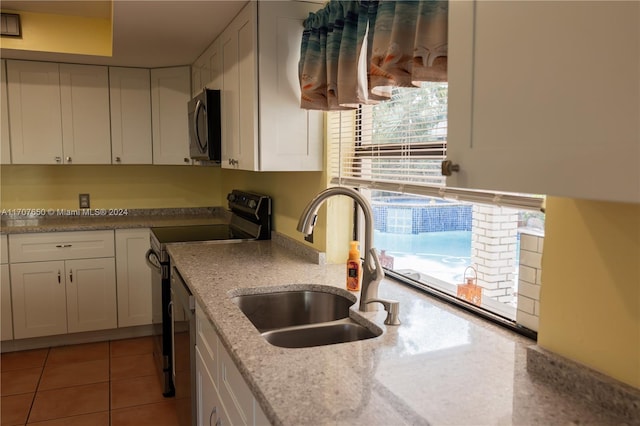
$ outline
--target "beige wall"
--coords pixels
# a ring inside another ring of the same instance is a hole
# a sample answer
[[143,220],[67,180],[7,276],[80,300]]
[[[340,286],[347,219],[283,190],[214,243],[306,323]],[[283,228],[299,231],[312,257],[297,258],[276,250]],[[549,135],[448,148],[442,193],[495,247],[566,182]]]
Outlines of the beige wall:
[[294,239],[310,246],[316,250],[326,253],[327,263],[343,263],[347,259],[352,230],[353,203],[348,197],[334,197],[327,199],[319,211],[317,224],[314,230],[314,240],[312,244],[304,241],[304,237],[296,228],[302,212],[306,206],[316,194],[328,187],[327,175],[323,172],[252,172],[222,169],[222,204],[226,205],[224,198],[231,189],[236,188],[265,194],[273,197],[273,226],[275,230]]
[[[303,235],[296,230],[297,222],[303,209],[315,194],[325,188],[325,176],[322,172],[288,173],[261,173],[221,169],[217,167],[159,166],[20,165],[3,165],[0,169],[0,207],[4,209],[18,208],[67,209],[78,209],[78,193],[90,193],[92,208],[149,208],[227,206],[226,195],[234,188],[267,194],[274,199],[273,218],[274,229],[296,240],[303,241]],[[323,208],[314,235],[314,249],[326,251],[327,231],[325,213],[327,208]],[[328,205],[334,209],[340,207],[340,202],[332,201]],[[333,223],[342,221],[337,218]],[[340,218],[343,214],[334,216]]]
[[542,283],[538,343],[546,349],[591,367],[607,375],[636,387],[640,389],[640,204],[610,203],[549,197],[547,204],[545,242],[542,266]]
[[16,208],[56,208],[74,209],[78,208],[78,193],[89,193],[91,197],[91,208],[148,208],[171,207],[199,207],[219,205],[221,197],[220,186],[220,169],[212,167],[166,166],[115,166],[103,165],[99,166],[79,165],[3,165],[0,170],[0,203],[3,209]]
[[[112,22],[109,9],[109,17],[90,17],[37,13],[20,11],[22,37],[2,37],[2,47],[6,49],[67,53],[74,54],[112,56]],[[12,11],[3,9],[3,13]]]

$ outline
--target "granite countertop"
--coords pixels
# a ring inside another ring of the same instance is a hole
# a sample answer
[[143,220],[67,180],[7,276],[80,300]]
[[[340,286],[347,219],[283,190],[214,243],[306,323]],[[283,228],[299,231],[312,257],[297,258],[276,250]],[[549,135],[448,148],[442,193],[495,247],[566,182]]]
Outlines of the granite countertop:
[[621,419],[594,406],[579,396],[560,391],[530,375],[526,369],[526,348],[535,342],[442,302],[412,288],[386,278],[380,285],[379,296],[399,300],[402,326],[384,326],[385,311],[351,314],[364,316],[383,330],[383,334],[376,338],[349,343],[297,349],[280,348],[267,343],[229,297],[245,292],[274,290],[278,287],[294,285],[300,288],[312,288],[317,285],[344,288],[344,265],[319,265],[310,263],[291,250],[278,245],[273,241],[253,241],[245,243],[169,245],[169,253],[197,300],[213,323],[223,344],[233,359],[267,417],[275,425],[406,425],[431,424],[481,425],[622,424]]
[[51,209],[47,211],[36,210],[34,214],[19,214],[26,209],[11,209],[1,216],[0,229],[1,234],[24,233],[102,230],[191,225],[202,225],[228,222],[228,212],[221,207],[204,207],[202,208],[131,209],[93,209],[81,210]]

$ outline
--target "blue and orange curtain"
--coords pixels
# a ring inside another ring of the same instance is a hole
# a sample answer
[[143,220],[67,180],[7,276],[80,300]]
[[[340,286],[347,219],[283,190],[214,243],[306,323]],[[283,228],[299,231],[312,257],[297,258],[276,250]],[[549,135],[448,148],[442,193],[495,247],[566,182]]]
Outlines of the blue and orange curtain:
[[335,110],[355,108],[359,104],[375,103],[390,97],[392,88],[417,86],[422,81],[447,81],[447,24],[448,2],[429,0],[414,1],[372,0],[345,1],[341,0],[331,0],[324,8],[315,13],[311,13],[304,23],[299,70],[301,90],[301,107],[305,109],[324,110]]

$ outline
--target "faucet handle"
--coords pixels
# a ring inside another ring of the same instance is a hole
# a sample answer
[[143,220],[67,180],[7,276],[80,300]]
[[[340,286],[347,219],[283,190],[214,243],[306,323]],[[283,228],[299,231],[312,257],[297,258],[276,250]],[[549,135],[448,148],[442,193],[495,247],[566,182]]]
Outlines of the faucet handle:
[[399,302],[395,300],[385,299],[373,298],[365,301],[365,305],[366,304],[377,302],[382,304],[387,312],[387,317],[384,322],[384,324],[389,325],[400,325],[401,323],[399,319]]
[[373,258],[374,262],[376,275],[374,279],[374,280],[379,282],[383,279],[385,275],[379,257],[375,248],[371,248],[370,250],[370,254]]

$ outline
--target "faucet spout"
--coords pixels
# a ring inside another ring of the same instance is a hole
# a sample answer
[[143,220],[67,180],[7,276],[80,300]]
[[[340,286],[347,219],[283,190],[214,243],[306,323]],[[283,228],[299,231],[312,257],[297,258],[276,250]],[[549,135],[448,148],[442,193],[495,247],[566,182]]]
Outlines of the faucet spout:
[[322,191],[313,198],[305,208],[298,223],[297,230],[307,235],[311,234],[316,223],[318,210],[325,200],[333,196],[342,195],[352,198],[360,207],[364,213],[365,225],[363,272],[362,275],[362,287],[359,307],[360,311],[370,311],[376,309],[371,305],[366,303],[366,300],[378,298],[378,286],[384,275],[376,250],[373,246],[373,233],[374,229],[373,212],[369,203],[360,193],[350,188],[344,187],[332,187]]

